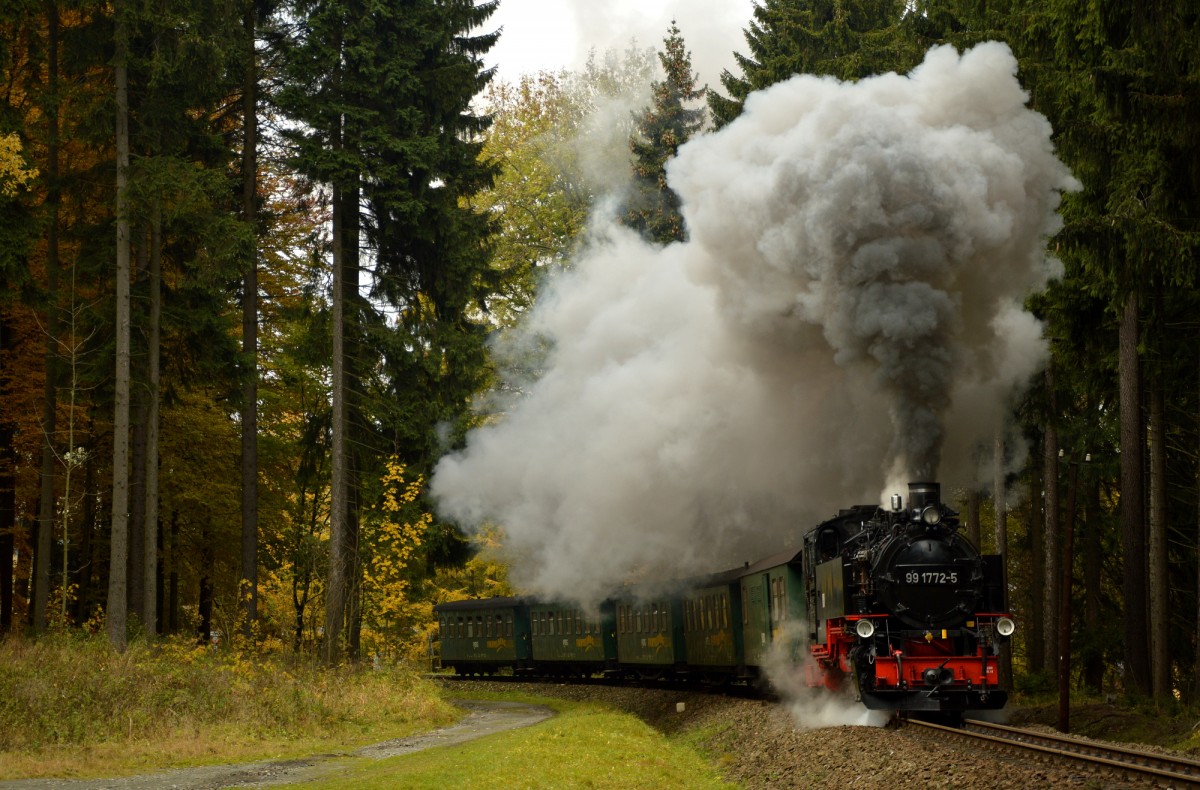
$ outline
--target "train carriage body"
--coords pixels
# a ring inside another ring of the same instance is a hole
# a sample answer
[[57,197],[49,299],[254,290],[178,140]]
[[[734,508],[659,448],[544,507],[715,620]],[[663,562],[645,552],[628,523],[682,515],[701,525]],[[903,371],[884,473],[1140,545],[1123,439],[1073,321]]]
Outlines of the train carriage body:
[[[769,660],[781,651],[785,660],[797,654],[806,616],[802,553],[800,549],[791,549],[745,566],[739,574],[739,593],[742,616],[741,628],[745,663],[750,674],[758,675]],[[785,640],[791,644],[780,645]]]
[[593,613],[566,604],[543,602],[530,604],[532,656],[535,671],[541,674],[586,676],[614,669],[617,657],[615,605],[610,601],[603,604]]
[[710,682],[722,682],[741,676],[744,672],[741,623],[742,615],[739,582],[740,568],[711,577],[688,588],[682,599],[684,656],[688,671]]
[[530,631],[529,603],[523,599],[511,596],[450,602],[436,605],[433,610],[438,617],[442,667],[453,668],[457,674],[493,674],[504,667],[517,671],[528,667],[532,658]]
[[617,650],[618,668],[623,672],[646,678],[664,678],[673,676],[684,668],[685,654],[683,635],[682,601],[678,594],[663,594],[646,597],[627,592],[614,599],[617,630]]

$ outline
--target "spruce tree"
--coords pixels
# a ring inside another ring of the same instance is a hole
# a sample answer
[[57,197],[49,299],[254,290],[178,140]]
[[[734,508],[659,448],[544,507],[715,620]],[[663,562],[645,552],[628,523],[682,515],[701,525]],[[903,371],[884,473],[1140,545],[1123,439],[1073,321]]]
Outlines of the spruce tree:
[[[490,230],[490,219],[469,208],[464,200],[491,183],[493,169],[477,160],[488,119],[473,114],[469,103],[492,76],[480,63],[497,35],[468,36],[495,11],[495,2],[476,5],[468,0],[396,0],[368,5],[352,0],[303,0],[292,9],[297,23],[284,49],[288,84],[278,98],[285,111],[301,124],[290,133],[296,169],[315,182],[329,184],[333,211],[334,325],[333,467],[329,581],[326,606],[326,657],[333,661],[346,646],[353,650],[353,599],[358,570],[350,556],[360,499],[356,480],[379,477],[366,466],[393,451],[419,470],[427,469],[436,450],[436,426],[462,412],[483,377],[486,301],[495,289],[485,242]],[[373,304],[360,298],[360,268],[369,271]],[[373,303],[389,306],[389,321],[374,313]]]
[[716,126],[724,126],[740,114],[743,102],[750,93],[799,74],[831,75],[843,80],[851,80],[889,71],[906,72],[920,61],[924,49],[914,33],[922,21],[906,12],[910,4],[905,0],[764,0],[754,8],[754,18],[745,34],[750,54],[734,53],[742,75],[738,77],[726,69],[720,79],[729,96],[710,91],[708,100]]
[[668,34],[664,39],[665,50],[658,55],[666,78],[652,84],[652,103],[636,119],[635,131],[630,140],[630,148],[634,156],[634,180],[623,221],[648,240],[661,244],[686,240],[686,231],[679,211],[680,203],[678,196],[667,184],[665,168],[667,161],[675,156],[680,146],[703,128],[707,119],[705,108],[696,104],[704,98],[706,88],[696,88],[697,77],[691,67],[691,59],[676,24],[673,20]]

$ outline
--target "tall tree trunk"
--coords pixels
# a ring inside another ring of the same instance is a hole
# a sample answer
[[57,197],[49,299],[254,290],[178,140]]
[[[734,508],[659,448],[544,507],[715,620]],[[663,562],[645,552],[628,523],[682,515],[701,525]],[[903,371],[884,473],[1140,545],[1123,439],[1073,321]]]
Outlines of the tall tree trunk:
[[[128,615],[131,622],[145,626],[145,618],[143,608],[143,582],[145,502],[146,492],[145,484],[146,464],[146,427],[148,419],[148,394],[143,386],[132,387],[131,398],[132,423],[131,438],[129,537],[127,561],[127,597]],[[144,301],[139,293],[138,303]],[[135,284],[138,277],[134,274]]]
[[[84,495],[82,499],[82,507],[80,515],[80,539],[79,548],[76,552],[78,595],[75,604],[75,621],[81,623],[87,621],[98,606],[102,603],[97,585],[99,578],[97,568],[101,562],[94,537],[97,511],[96,497]],[[97,490],[96,477],[96,463],[87,463],[84,468],[83,492],[92,492]],[[98,456],[95,448],[90,441],[87,446],[89,458]],[[95,437],[94,426],[89,419],[89,436]]]
[[112,519],[110,550],[109,582],[106,612],[106,630],[110,643],[120,651],[127,645],[126,567],[128,548],[128,488],[130,356],[130,236],[128,178],[129,154],[128,106],[128,36],[125,1],[115,0],[115,55],[114,60],[116,95],[116,205],[117,227],[116,260],[116,353],[114,389]]
[[[1030,496],[1025,510],[1030,562],[1030,582],[1028,592],[1028,609],[1031,621],[1026,632],[1028,665],[1032,671],[1053,673],[1052,663],[1048,663],[1044,626],[1046,614],[1044,577],[1046,572],[1044,545],[1044,498]],[[1030,491],[1045,491],[1045,456],[1030,464],[1028,485]]]
[[[76,304],[75,271],[73,267],[70,294],[70,316],[68,336],[70,380],[68,394],[67,449],[65,454],[61,541],[62,551],[62,593],[60,599],[60,614],[62,621],[66,623],[68,604],[68,592],[71,584],[70,573],[70,530],[72,521],[75,495],[72,488],[73,474],[75,467],[86,460],[88,454],[78,455],[85,448],[76,448],[75,414],[78,389],[80,343],[77,338],[77,323],[78,309]],[[85,586],[81,581],[77,587],[77,598],[85,594]],[[90,537],[80,539],[82,543],[90,544]],[[85,488],[83,499],[88,499],[86,492],[92,489]]]
[[[336,664],[343,655],[345,639],[344,629],[348,592],[347,565],[348,561],[349,473],[346,334],[347,308],[345,297],[345,278],[347,267],[347,207],[350,195],[357,197],[357,192],[336,180],[332,187],[332,254],[333,278],[331,304],[332,319],[331,468],[329,571],[326,595],[324,658],[328,664]],[[336,118],[330,135],[332,151],[337,158],[345,148],[344,119]],[[333,95],[340,94],[342,75],[340,66],[336,66],[329,82]],[[340,32],[331,43],[332,50],[340,53],[344,44]]]
[[57,346],[58,340],[59,202],[59,137],[58,42],[59,24],[57,2],[49,0],[46,5],[47,21],[47,54],[49,106],[47,113],[48,133],[47,167],[49,220],[46,257],[47,311],[45,319],[46,344],[45,361],[45,379],[42,422],[43,440],[41,458],[39,506],[31,622],[35,633],[43,633],[46,628],[46,613],[49,597],[52,536],[55,519],[55,474],[56,456],[54,445],[56,430],[58,362]]
[[[314,571],[310,556],[306,556],[303,564],[296,563],[296,571],[293,575],[292,584],[292,597],[294,617],[294,648],[297,652],[302,648],[306,612],[311,593]],[[315,495],[308,519],[308,534],[311,538],[319,533],[319,506]],[[299,499],[302,503],[308,500],[307,486],[302,484]]]
[[179,616],[180,611],[179,606],[178,542],[179,529],[177,510],[172,510],[171,515],[169,534],[169,542],[171,557],[169,564],[168,585],[165,623],[167,632],[174,634],[179,632],[180,627]]
[[[1100,634],[1102,605],[1102,573],[1104,556],[1102,538],[1102,513],[1100,499],[1100,483],[1097,475],[1088,468],[1085,478],[1085,516],[1083,529],[1084,543],[1083,547],[1084,599],[1084,632],[1091,635]],[[1083,675],[1085,687],[1093,694],[1102,694],[1105,668],[1105,654],[1098,640],[1092,640],[1084,657]]]
[[[144,332],[131,333],[131,365],[138,365],[136,386],[132,386],[131,397],[132,424],[131,438],[129,539],[127,569],[127,602],[129,618],[145,632],[149,631],[144,610],[146,487],[147,457],[147,429],[149,417],[149,393],[143,382],[148,381],[149,355],[140,348],[133,354],[132,342],[145,338]],[[132,313],[136,310],[138,322],[146,324],[141,311],[149,302],[148,279],[153,232],[149,224],[141,228],[139,243],[135,248],[132,259],[131,286],[136,295],[131,306],[131,324],[135,321]],[[158,148],[154,147],[150,156],[157,155]]]
[[1047,410],[1045,424],[1044,465],[1044,576],[1043,637],[1045,653],[1045,671],[1052,676],[1059,670],[1058,624],[1059,602],[1058,598],[1060,581],[1058,528],[1059,508],[1059,442],[1057,428],[1057,410],[1054,375],[1052,362],[1047,362],[1045,373],[1045,384],[1047,392]]
[[11,424],[0,424],[0,638],[12,631],[14,570],[13,555],[15,536],[15,478],[13,474],[15,459],[11,450],[13,434]]
[[980,491],[973,487],[968,491],[967,508],[967,537],[977,548],[981,547],[980,517],[981,497]]
[[333,189],[332,223],[333,257],[332,320],[332,414],[331,437],[331,484],[329,566],[326,602],[324,645],[324,659],[331,665],[341,658],[346,597],[346,549],[348,506],[347,465],[347,417],[344,344],[345,332],[345,308],[342,284],[344,276],[344,240],[343,223],[344,211],[342,190],[335,185]]
[[[1196,414],[1197,444],[1195,479],[1195,489],[1197,496],[1196,508],[1197,536],[1196,554],[1197,564],[1196,591],[1197,595],[1196,616],[1196,624],[1194,638],[1194,666],[1192,675],[1195,686],[1194,699],[1200,699],[1200,406],[1198,406]],[[1197,364],[1198,404],[1200,404],[1200,353],[1198,353]]]
[[243,387],[241,454],[242,491],[241,578],[240,603],[242,607],[244,635],[251,639],[257,617],[257,367],[258,295],[257,256],[257,127],[256,0],[247,0],[244,22],[246,64],[243,79],[243,125],[244,135],[242,169],[243,188],[242,203],[243,218],[251,230],[252,245],[243,285],[242,325],[243,333],[243,355],[247,365]]
[[1168,616],[1167,525],[1165,398],[1161,383],[1157,382],[1150,389],[1149,397],[1150,407],[1149,438],[1150,466],[1150,519],[1148,560],[1149,602],[1149,626],[1150,632],[1152,692],[1155,699],[1163,703],[1170,694],[1170,658],[1168,650],[1169,621]]
[[[14,569],[13,556],[16,524],[15,471],[16,456],[13,449],[14,430],[11,423],[0,421],[0,639],[12,630]],[[0,354],[4,351],[9,341],[9,328],[0,314]]]
[[1119,330],[1120,447],[1121,487],[1120,504],[1123,548],[1124,628],[1126,685],[1129,690],[1148,695],[1152,689],[1149,654],[1147,559],[1147,545],[1143,475],[1144,444],[1142,430],[1141,399],[1142,389],[1138,348],[1140,319],[1137,291],[1131,290],[1124,305]]
[[[342,284],[345,315],[344,355],[347,361],[344,369],[349,447],[365,447],[364,431],[365,419],[362,412],[362,379],[357,361],[364,358],[361,316],[364,308],[359,289],[360,261],[361,191],[357,185],[347,191],[343,216],[343,234],[345,241]],[[346,584],[346,644],[350,658],[359,659],[361,638],[361,566],[359,553],[361,472],[362,466],[361,453],[347,452],[347,459]]]
[[[994,537],[997,553],[1001,555],[1002,561],[1002,567],[1007,578],[1008,570],[1007,507],[1005,477],[1005,443],[1002,425],[996,430],[994,444],[994,479],[993,483],[994,529]],[[1005,594],[1005,606],[1008,606],[1006,589]]]
[[[1008,581],[1009,575],[1007,521],[1007,498],[1005,474],[1005,450],[1004,427],[1001,423],[995,430],[993,471],[994,539],[1005,581],[1003,592],[1003,602],[1005,610],[1009,609]],[[1000,656],[1000,682],[1007,687],[1012,681],[1012,650],[1011,643],[1007,643],[1002,646]]]
[[1058,661],[1057,672],[1059,695],[1058,728],[1062,733],[1070,732],[1070,689],[1072,654],[1071,643],[1073,560],[1073,542],[1075,529],[1079,468],[1079,460],[1070,460],[1068,468],[1068,482],[1065,521],[1062,538],[1060,597],[1058,619],[1060,630],[1058,637]]
[[206,514],[202,532],[201,562],[198,597],[198,614],[200,618],[198,640],[199,644],[206,646],[218,643],[213,640],[214,631],[213,620],[215,594],[213,580],[215,565],[211,516]]
[[153,210],[149,270],[149,307],[147,361],[148,384],[145,432],[145,444],[143,552],[142,615],[147,638],[152,638],[158,631],[158,598],[159,475],[160,357],[161,312],[162,305],[161,284],[162,208],[161,198],[156,197]]

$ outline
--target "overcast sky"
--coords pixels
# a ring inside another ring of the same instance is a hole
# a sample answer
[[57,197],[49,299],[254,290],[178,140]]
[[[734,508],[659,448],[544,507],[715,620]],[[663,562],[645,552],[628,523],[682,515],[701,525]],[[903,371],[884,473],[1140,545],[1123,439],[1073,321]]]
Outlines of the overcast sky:
[[625,50],[635,38],[638,46],[659,49],[673,19],[677,22],[701,81],[717,88],[721,69],[734,67],[733,51],[746,52],[744,33],[751,17],[754,0],[500,0],[499,8],[489,21],[488,28],[503,28],[502,36],[487,59],[488,63],[497,65],[502,79],[515,80],[523,73],[541,70],[573,69],[583,65],[591,48],[602,54],[608,49]]

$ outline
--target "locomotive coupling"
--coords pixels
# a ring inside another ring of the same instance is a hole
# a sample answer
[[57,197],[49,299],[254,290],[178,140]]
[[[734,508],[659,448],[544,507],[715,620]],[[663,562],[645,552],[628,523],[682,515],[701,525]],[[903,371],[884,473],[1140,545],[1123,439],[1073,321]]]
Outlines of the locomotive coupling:
[[954,676],[952,670],[942,667],[936,668],[929,668],[923,671],[922,678],[927,686],[939,686],[953,682]]

